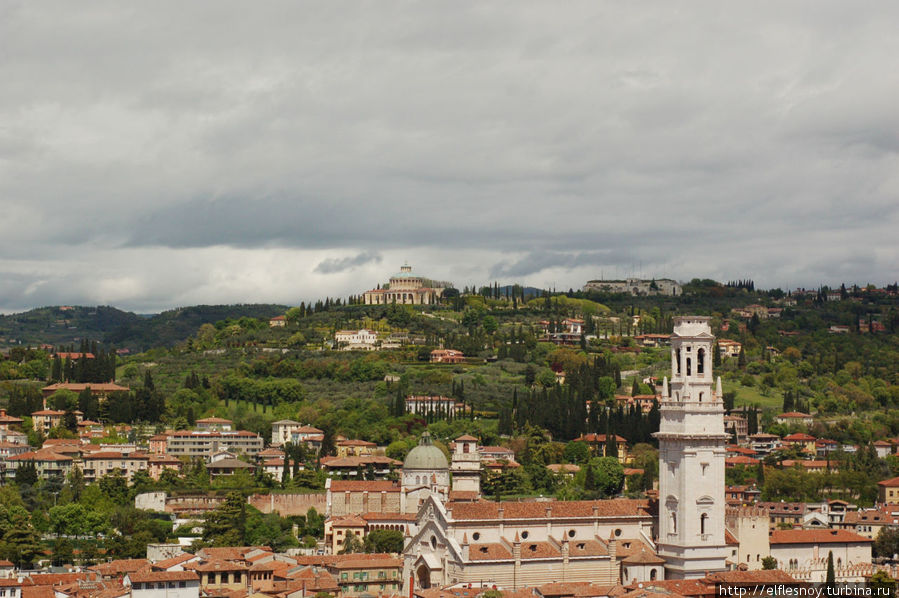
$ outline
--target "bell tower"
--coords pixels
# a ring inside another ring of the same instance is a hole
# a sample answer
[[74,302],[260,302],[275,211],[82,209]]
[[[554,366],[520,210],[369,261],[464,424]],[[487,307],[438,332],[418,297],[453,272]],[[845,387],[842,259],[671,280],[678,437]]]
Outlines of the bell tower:
[[712,375],[714,340],[709,323],[710,318],[703,316],[676,317],[671,342],[672,377],[669,390],[667,377],[663,383],[660,430],[654,435],[659,441],[659,492],[658,553],[666,562],[666,579],[689,579],[702,577],[708,572],[721,571],[726,568],[727,547],[724,539],[725,519],[725,476],[726,438],[723,421],[724,411],[720,378],[715,382]]

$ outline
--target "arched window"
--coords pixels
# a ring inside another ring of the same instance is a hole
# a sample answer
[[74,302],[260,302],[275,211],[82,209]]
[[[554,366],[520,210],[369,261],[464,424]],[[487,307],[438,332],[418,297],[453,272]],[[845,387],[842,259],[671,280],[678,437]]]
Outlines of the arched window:
[[686,360],[686,375],[688,376],[692,375],[691,372],[691,358],[688,357]]
[[656,580],[657,576],[657,572],[656,568],[652,568],[650,571],[650,580]]
[[676,349],[676,363],[677,373],[680,374],[681,372],[681,353],[680,349]]
[[670,514],[671,528],[671,533],[677,533],[677,513],[672,511]]
[[841,558],[838,558],[836,564],[837,568],[841,568],[842,566],[842,562]]
[[704,374],[705,349],[700,348],[697,353],[697,374]]
[[704,513],[700,516],[700,534],[704,536],[707,532],[706,531],[706,525],[708,518],[708,514]]

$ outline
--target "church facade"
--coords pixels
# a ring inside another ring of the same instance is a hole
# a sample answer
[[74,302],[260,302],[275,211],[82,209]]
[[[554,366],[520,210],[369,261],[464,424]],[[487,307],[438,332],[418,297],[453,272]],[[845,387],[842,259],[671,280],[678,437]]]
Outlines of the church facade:
[[438,303],[444,289],[444,283],[436,283],[425,278],[413,274],[411,266],[405,265],[401,267],[400,272],[391,277],[388,284],[383,287],[366,291],[363,295],[363,300],[366,305],[385,305],[394,304],[417,305],[429,305]]

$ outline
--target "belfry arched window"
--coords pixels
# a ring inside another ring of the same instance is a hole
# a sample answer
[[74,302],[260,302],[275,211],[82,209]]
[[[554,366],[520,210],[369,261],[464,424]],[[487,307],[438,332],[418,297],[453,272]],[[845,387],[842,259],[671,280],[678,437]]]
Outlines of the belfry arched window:
[[700,348],[697,353],[697,374],[704,374],[705,349]]

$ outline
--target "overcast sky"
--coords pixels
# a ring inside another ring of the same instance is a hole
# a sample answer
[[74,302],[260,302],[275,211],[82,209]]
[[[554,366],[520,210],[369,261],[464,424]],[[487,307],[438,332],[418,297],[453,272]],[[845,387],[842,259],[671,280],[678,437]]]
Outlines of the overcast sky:
[[143,313],[199,303],[286,302],[361,292],[383,282],[407,260],[421,274],[465,285],[495,280],[568,289],[591,279],[629,276],[732,279],[752,277],[761,288],[899,280],[899,2],[879,2],[522,2],[182,2],[65,2],[0,0],[0,311],[54,304],[109,304]]

